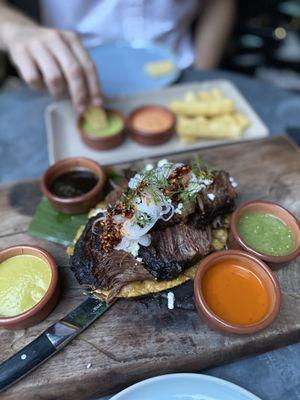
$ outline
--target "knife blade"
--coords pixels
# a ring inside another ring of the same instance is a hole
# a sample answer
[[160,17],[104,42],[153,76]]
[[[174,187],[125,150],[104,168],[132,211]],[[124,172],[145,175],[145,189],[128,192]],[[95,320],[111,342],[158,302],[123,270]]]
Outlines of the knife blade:
[[110,307],[106,302],[94,297],[90,296],[76,308],[60,320],[52,325],[33,341],[5,361],[0,366],[0,392],[2,392],[36,368],[60,350],[90,325]]

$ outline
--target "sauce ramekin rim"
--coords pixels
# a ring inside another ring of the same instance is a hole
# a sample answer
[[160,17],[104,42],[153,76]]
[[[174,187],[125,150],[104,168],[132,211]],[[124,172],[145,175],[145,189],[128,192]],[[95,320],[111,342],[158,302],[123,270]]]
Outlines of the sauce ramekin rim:
[[[145,104],[137,107],[132,110],[127,117],[126,126],[129,131],[146,138],[154,138],[161,135],[161,136],[169,134],[169,133],[175,129],[176,119],[175,114],[169,109],[165,106],[157,104]],[[141,112],[142,111],[146,109],[155,109],[164,111],[167,114],[171,117],[171,122],[169,127],[161,130],[157,132],[153,132],[145,131],[138,129],[133,126],[133,119],[137,113]]]

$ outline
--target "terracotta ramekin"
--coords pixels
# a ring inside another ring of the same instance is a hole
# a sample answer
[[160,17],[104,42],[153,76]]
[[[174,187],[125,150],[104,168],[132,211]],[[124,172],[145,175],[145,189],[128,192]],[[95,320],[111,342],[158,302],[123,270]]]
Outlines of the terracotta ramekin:
[[8,329],[23,329],[35,325],[47,317],[57,304],[59,293],[59,279],[57,266],[52,256],[45,250],[39,247],[25,244],[18,245],[6,248],[0,251],[0,263],[14,256],[26,254],[33,255],[41,258],[48,264],[51,271],[51,279],[49,287],[42,299],[34,306],[30,309],[18,315],[11,317],[0,317],[0,327]]
[[[206,323],[211,327],[223,333],[230,334],[249,334],[257,332],[269,326],[275,319],[279,311],[281,300],[281,294],[279,284],[274,274],[266,264],[254,256],[241,250],[226,250],[213,253],[202,260],[197,270],[194,281],[194,298],[196,307],[199,314]],[[235,260],[248,268],[260,277],[264,282],[269,294],[269,310],[263,319],[257,323],[246,325],[236,325],[222,319],[211,310],[207,304],[202,291],[202,280],[207,270],[218,262],[228,259]]]
[[[300,255],[300,227],[298,219],[291,213],[279,204],[267,201],[258,201],[251,201],[243,204],[236,209],[232,215],[231,220],[231,226],[229,239],[231,247],[235,249],[242,249],[256,256],[267,263],[272,268],[276,269],[292,261]],[[260,253],[249,246],[243,241],[239,234],[237,225],[239,218],[247,213],[251,213],[252,212],[260,212],[272,214],[280,219],[290,227],[296,244],[296,248],[292,253],[282,256],[273,256]]]
[[115,134],[111,136],[103,137],[95,137],[88,134],[83,128],[84,115],[79,116],[77,122],[77,126],[81,136],[82,141],[89,147],[95,150],[106,150],[114,148],[119,146],[122,142],[125,136],[125,130],[126,122],[124,116],[118,111],[111,109],[105,108],[106,113],[110,114],[114,114],[123,120],[123,125],[122,129]]
[[[102,196],[102,190],[106,179],[106,175],[102,167],[96,161],[81,157],[76,157],[72,158],[68,158],[57,162],[46,170],[41,179],[41,189],[43,193],[48,199],[53,207],[60,212],[68,214],[74,214],[83,213],[88,211],[99,202]],[[94,173],[98,178],[97,184],[88,192],[80,196],[69,198],[61,198],[52,193],[50,189],[52,182],[59,176],[69,171],[73,171],[76,170],[88,170]]]
[[[147,146],[155,146],[160,145],[168,141],[173,135],[175,131],[176,118],[174,114],[170,110],[165,107],[156,105],[146,105],[140,107],[133,110],[128,117],[127,122],[127,128],[131,135],[132,139],[141,144]],[[171,122],[168,128],[157,132],[149,132],[136,129],[133,122],[136,115],[148,109],[156,112],[163,113],[167,115]]]

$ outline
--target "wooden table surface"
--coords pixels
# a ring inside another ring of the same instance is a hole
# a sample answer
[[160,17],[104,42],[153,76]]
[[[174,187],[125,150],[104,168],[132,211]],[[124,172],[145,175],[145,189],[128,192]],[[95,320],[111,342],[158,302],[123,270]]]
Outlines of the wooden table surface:
[[[197,371],[242,357],[298,341],[300,337],[300,259],[276,272],[282,291],[282,303],[279,317],[269,328],[257,334],[248,336],[224,336],[210,329],[199,318],[193,306],[191,283],[175,290],[177,306],[172,311],[167,308],[167,300],[160,296],[136,300],[120,300],[103,316],[64,349],[27,377],[1,395],[1,399],[87,399],[114,392],[139,380],[164,373]],[[228,170],[239,183],[239,203],[253,199],[266,199],[278,202],[300,217],[300,152],[285,136],[260,141],[237,144],[203,150],[197,153],[211,166]],[[0,248],[21,243],[32,243],[43,247],[53,254],[59,266],[62,283],[62,296],[57,307],[45,321],[29,329],[16,331],[0,330],[0,363],[31,341],[52,323],[70,311],[84,299],[80,288],[69,269],[65,248],[59,245],[29,236],[26,231],[41,196],[38,181],[26,181],[4,186],[0,190],[1,221],[0,226]],[[196,152],[192,152],[169,157],[178,160],[190,159]]]

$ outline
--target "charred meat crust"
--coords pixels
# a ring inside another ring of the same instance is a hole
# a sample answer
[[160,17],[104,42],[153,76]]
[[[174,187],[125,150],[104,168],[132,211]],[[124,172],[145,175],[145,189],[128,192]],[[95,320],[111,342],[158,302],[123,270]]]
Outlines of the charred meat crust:
[[154,231],[151,235],[151,245],[146,247],[142,245],[139,250],[139,255],[143,260],[146,269],[158,280],[169,280],[178,277],[183,270],[192,265],[202,257],[210,253],[211,249],[211,230],[209,226],[201,227],[194,223],[188,224],[181,224],[168,227],[161,231]]
[[197,217],[198,224],[202,226],[210,224],[218,216],[223,215],[232,211],[234,206],[237,195],[231,184],[229,174],[225,171],[214,171],[214,179],[212,183],[197,196],[195,201],[186,205],[181,215],[175,214],[173,218],[166,222],[159,220],[155,226],[154,230],[160,230],[165,227],[176,225],[182,223],[189,223]]
[[93,234],[93,224],[97,217],[93,217],[88,222],[80,238],[75,245],[74,252],[70,259],[70,267],[79,283],[107,290],[113,288],[119,291],[121,287],[133,281],[140,280],[153,279],[153,276],[144,268],[142,263],[138,262],[130,253],[115,250],[109,253],[103,253],[99,250],[101,246],[99,234]]
[[93,286],[97,285],[97,280],[96,276],[94,272],[95,264],[90,247],[97,247],[99,244],[99,239],[98,235],[91,235],[92,231],[91,231],[93,224],[97,217],[96,216],[89,219],[87,224],[75,246],[73,254],[70,258],[70,268],[74,273],[75,277],[80,284],[84,284]]
[[215,172],[215,176],[212,184],[207,187],[201,193],[197,198],[196,207],[196,214],[198,214],[202,223],[205,224],[210,224],[217,217],[225,214],[233,210],[237,194],[232,186],[229,174],[225,171],[219,171]]

